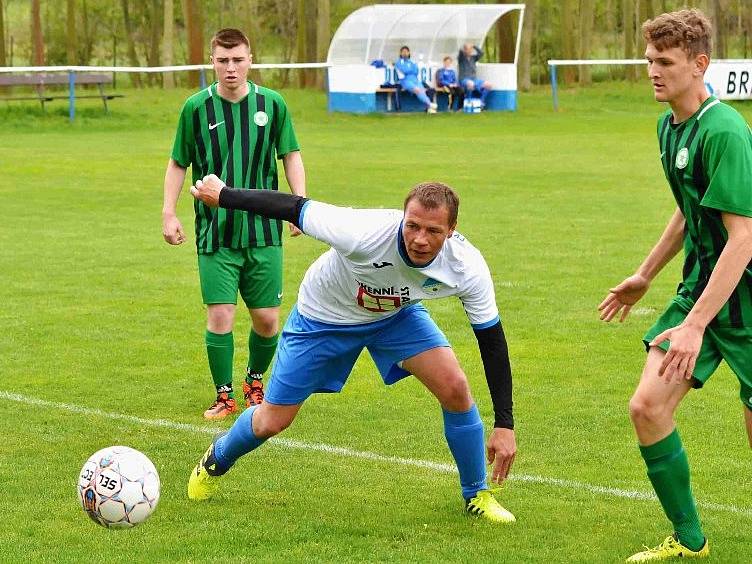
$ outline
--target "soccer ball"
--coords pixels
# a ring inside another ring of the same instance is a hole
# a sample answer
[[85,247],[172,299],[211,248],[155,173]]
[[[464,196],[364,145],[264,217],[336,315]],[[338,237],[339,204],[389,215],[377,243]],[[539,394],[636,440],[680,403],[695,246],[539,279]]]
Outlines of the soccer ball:
[[110,528],[130,528],[146,520],[154,510],[158,502],[160,493],[160,481],[156,468],[146,456],[137,450],[123,446],[114,446],[99,450],[88,459],[81,470],[78,485],[79,500],[86,514],[97,524]]

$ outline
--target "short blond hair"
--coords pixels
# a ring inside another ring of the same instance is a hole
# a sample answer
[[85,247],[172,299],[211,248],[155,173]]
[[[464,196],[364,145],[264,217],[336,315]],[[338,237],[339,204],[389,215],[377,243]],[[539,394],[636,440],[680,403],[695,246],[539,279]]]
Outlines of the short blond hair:
[[707,17],[698,9],[684,9],[675,12],[665,13],[643,23],[642,28],[643,36],[647,43],[652,45],[660,51],[678,46],[691,58],[695,57],[700,54],[704,54],[710,57],[712,46],[712,25]]
[[458,216],[459,198],[452,188],[447,185],[440,182],[423,182],[413,187],[408,194],[404,202],[404,208],[406,208],[410,201],[415,200],[421,204],[425,209],[433,210],[442,207],[446,207],[448,214],[448,222],[450,227],[456,225]]

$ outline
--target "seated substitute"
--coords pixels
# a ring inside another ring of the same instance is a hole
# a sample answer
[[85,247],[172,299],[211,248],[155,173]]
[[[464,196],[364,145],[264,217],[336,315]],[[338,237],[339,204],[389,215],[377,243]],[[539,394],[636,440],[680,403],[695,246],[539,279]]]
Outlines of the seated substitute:
[[482,107],[485,108],[487,97],[493,87],[489,82],[482,79],[477,78],[476,62],[483,56],[483,52],[481,48],[470,43],[465,43],[458,54],[458,63],[459,79],[460,85],[465,89],[465,96],[472,97],[474,93],[478,94],[480,98]]
[[448,111],[452,111],[453,107],[453,102],[456,98],[457,102],[456,110],[461,110],[464,99],[464,90],[459,84],[456,73],[452,67],[453,60],[451,56],[445,56],[443,60],[443,67],[437,71],[436,78],[437,90],[444,92],[448,95]]
[[403,46],[400,50],[400,54],[399,58],[394,64],[399,79],[400,85],[404,90],[413,93],[426,107],[426,113],[436,113],[437,105],[430,100],[423,85],[418,76],[418,67],[416,63],[411,60],[409,47]]
[[[420,183],[408,193],[403,210],[351,209],[271,191],[236,190],[227,187],[213,174],[190,189],[194,197],[211,206],[246,210],[262,216],[290,221],[307,234],[332,247],[310,266],[299,288],[298,299],[283,330],[273,371],[263,403],[245,410],[226,435],[216,437],[189,477],[188,498],[195,500],[209,499],[219,487],[219,478],[241,457],[290,426],[305,400],[315,392],[340,392],[361,352],[367,347],[386,385],[412,374],[437,398],[442,410],[445,437],[458,468],[462,494],[467,512],[500,524],[515,521],[514,516],[500,505],[488,488],[484,455],[494,464],[491,479],[499,483],[507,477],[516,453],[512,406],[512,379],[506,340],[498,314],[490,271],[480,252],[455,230],[459,201],[452,189],[441,183]],[[495,425],[484,450],[484,428],[465,376],[447,340],[420,301],[457,295],[461,300],[477,339],[495,414]]]

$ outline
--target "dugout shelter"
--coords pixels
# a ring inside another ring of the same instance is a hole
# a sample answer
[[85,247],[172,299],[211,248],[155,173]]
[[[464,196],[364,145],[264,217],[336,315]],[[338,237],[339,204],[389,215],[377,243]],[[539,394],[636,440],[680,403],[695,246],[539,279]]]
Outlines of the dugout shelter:
[[[519,11],[513,62],[503,63],[487,63],[485,55],[477,65],[478,77],[489,81],[494,87],[487,100],[486,110],[515,110],[517,106],[517,66],[525,4],[378,4],[363,7],[350,14],[341,24],[334,35],[328,51],[328,107],[330,111],[364,113],[390,110],[392,106],[389,96],[397,82],[393,67],[401,46],[410,46],[412,58],[420,67],[420,78],[429,85],[433,84],[435,71],[441,67],[444,56],[449,55],[456,61],[458,51],[463,44],[468,42],[481,46],[492,27],[499,19],[515,11]],[[402,98],[408,103],[412,95],[403,93]]]

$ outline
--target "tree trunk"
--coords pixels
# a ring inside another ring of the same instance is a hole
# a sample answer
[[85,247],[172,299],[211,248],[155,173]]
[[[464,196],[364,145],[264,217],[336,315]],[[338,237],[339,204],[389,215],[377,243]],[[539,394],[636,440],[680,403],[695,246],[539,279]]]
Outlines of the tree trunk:
[[514,59],[516,44],[516,36],[518,24],[519,11],[513,11],[506,14],[496,21],[496,36],[497,54],[496,61],[500,63],[513,63]]
[[[307,22],[306,31],[306,62],[317,62],[317,35],[318,27],[317,23],[318,18],[317,9],[318,0],[306,0],[306,18]],[[316,77],[316,73],[315,69],[304,69],[306,88],[317,88]]]
[[[147,55],[147,64],[150,66],[160,66],[160,37],[162,30],[162,8],[160,5],[160,0],[152,0],[149,16],[151,18],[150,27],[149,49]],[[155,84],[159,85],[160,77],[156,72],[148,74],[149,84],[153,85]]]
[[[317,29],[316,33],[317,47],[316,49],[317,53],[316,62],[323,62],[327,60],[328,49],[331,38],[330,17],[330,0],[318,0],[317,7]],[[324,89],[325,81],[326,69],[314,70],[316,81],[316,87],[320,89]]]
[[[635,46],[634,42],[635,32],[635,0],[623,0],[623,25],[624,59],[631,59],[635,58]],[[636,80],[635,68],[631,65],[627,65],[625,69],[625,78],[628,80]]]
[[0,0],[0,66],[7,66],[6,52],[5,43],[5,35],[4,12],[3,0]]
[[529,91],[532,85],[531,76],[532,42],[533,41],[535,24],[536,24],[537,0],[527,0],[524,15],[522,35],[520,46],[520,54],[518,70],[518,87],[523,91]]
[[[174,24],[174,7],[173,0],[164,0],[163,5],[163,25],[162,64],[165,66],[173,66],[173,61]],[[169,89],[174,88],[175,84],[173,72],[165,72],[163,75],[163,87]]]
[[77,42],[76,23],[76,0],[67,0],[66,5],[66,61],[68,65],[76,65],[77,61],[76,46]]
[[[258,8],[259,0],[244,2],[245,15],[244,19],[245,25],[244,31],[249,39],[251,53],[253,57],[253,63],[261,63],[261,58],[257,48],[258,46],[257,40],[260,34],[260,27],[258,23]],[[249,75],[251,81],[257,84],[261,82],[261,73],[252,66]]]
[[723,59],[727,58],[726,37],[728,31],[726,28],[726,19],[724,16],[720,0],[712,0],[709,14],[713,27],[713,49],[715,58]]
[[[577,31],[575,28],[575,18],[576,4],[577,0],[563,0],[561,3],[561,13],[560,26],[562,53],[564,59],[576,59],[576,46],[575,39]],[[564,84],[571,84],[575,79],[576,72],[574,66],[564,66],[562,70],[562,76]]]
[[[579,59],[589,59],[591,54],[591,47],[592,33],[595,19],[594,15],[595,5],[595,0],[580,0],[580,32]],[[581,85],[589,85],[592,81],[591,66],[584,65],[579,68],[579,81]]]
[[[123,15],[124,26],[126,34],[128,56],[130,66],[137,67],[141,66],[138,57],[135,46],[134,30],[133,27],[129,12],[129,4],[128,0],[121,0]],[[140,73],[131,73],[131,78],[133,86],[139,88],[142,86],[142,82]]]
[[32,55],[31,59],[34,66],[44,66],[45,59],[44,46],[44,42],[41,23],[40,6],[40,0],[31,0],[31,26],[32,48]]
[[[297,29],[296,40],[297,62],[304,62],[306,59],[306,46],[305,46],[307,35],[306,8],[307,0],[297,0],[296,5],[296,13]],[[298,84],[299,88],[306,88],[306,75],[302,70],[298,70]]]
[[[81,13],[82,17],[82,32],[83,38],[79,38],[79,46],[78,50],[80,63],[84,65],[88,65],[90,61],[93,48],[93,40],[89,22],[87,0],[83,0]],[[114,24],[113,26],[113,35],[116,33]],[[115,19],[113,16],[113,23]]]
[[[200,6],[197,0],[183,0],[186,21],[187,39],[189,48],[188,55],[188,64],[193,65],[199,65],[205,63],[204,54],[204,43],[202,17]],[[189,73],[189,85],[195,89],[200,85],[199,71],[194,71]]]

